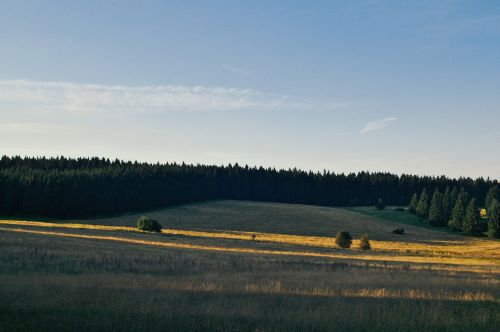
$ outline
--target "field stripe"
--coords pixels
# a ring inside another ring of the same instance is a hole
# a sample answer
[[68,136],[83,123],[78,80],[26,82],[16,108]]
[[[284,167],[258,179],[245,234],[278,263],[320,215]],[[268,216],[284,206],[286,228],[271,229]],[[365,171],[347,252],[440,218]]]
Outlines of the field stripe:
[[[471,238],[464,238],[463,241],[437,241],[431,244],[406,242],[371,240],[372,251],[381,254],[396,254],[406,256],[410,253],[414,256],[441,258],[472,259],[487,260],[494,262],[493,265],[499,265],[500,253],[500,242],[480,240]],[[253,241],[252,235],[255,235],[255,240],[262,242],[277,243],[309,247],[327,248],[331,249],[336,248],[335,239],[331,237],[312,236],[240,231],[204,231],[173,229],[163,229],[161,233],[191,237],[227,239],[246,241]],[[11,220],[0,220],[0,224],[8,225],[76,229],[108,231],[121,231],[139,233],[146,233],[134,227],[126,226],[116,226],[70,223],[61,223]],[[357,247],[360,240],[353,240],[353,247]]]
[[[488,260],[480,259],[465,259],[449,258],[429,257],[407,256],[369,255],[351,255],[310,252],[275,250],[244,248],[236,248],[179,243],[173,243],[157,241],[151,241],[112,236],[90,235],[67,233],[50,231],[30,230],[19,228],[6,228],[0,227],[0,231],[34,234],[75,238],[110,241],[133,244],[149,245],[153,246],[170,248],[209,251],[213,251],[235,253],[242,253],[264,255],[279,255],[303,257],[309,257],[356,260],[390,262],[416,263],[456,265],[479,266],[496,266],[496,264]],[[495,269],[494,273],[500,272]]]

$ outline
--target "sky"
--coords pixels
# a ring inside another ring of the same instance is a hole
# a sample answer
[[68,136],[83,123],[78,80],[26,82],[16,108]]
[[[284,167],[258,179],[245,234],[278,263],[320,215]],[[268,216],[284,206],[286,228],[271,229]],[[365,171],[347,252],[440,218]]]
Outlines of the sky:
[[46,1],[2,0],[0,4],[0,154],[28,156],[94,156],[153,162],[179,162],[211,164],[234,164],[338,172],[383,171],[397,173],[500,178],[500,1],[278,1],[166,1],[132,0]]

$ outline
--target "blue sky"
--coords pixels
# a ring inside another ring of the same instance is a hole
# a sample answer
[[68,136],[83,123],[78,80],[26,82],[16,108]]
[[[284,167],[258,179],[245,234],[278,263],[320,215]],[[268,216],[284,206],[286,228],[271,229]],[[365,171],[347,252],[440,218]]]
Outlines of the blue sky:
[[500,3],[496,1],[105,1],[19,1],[0,2],[0,152],[9,155],[34,155],[99,156],[156,162],[175,161],[217,164],[233,163],[342,172],[366,170],[436,175],[500,177]]

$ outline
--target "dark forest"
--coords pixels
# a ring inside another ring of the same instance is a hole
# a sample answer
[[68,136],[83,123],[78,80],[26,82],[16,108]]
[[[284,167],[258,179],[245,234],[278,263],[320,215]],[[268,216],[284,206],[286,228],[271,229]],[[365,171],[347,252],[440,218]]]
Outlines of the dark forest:
[[68,218],[83,218],[110,215],[159,208],[198,201],[222,199],[291,203],[331,206],[356,206],[373,205],[381,198],[387,205],[407,205],[413,193],[419,193],[425,188],[432,193],[436,188],[442,191],[447,187],[463,188],[482,205],[487,192],[497,180],[464,178],[452,179],[444,176],[436,177],[376,172],[343,173],[302,171],[297,169],[281,169],[241,166],[237,164],[224,166],[179,164],[175,163],[153,164],[97,158],[50,158],[10,157],[4,156],[0,161],[0,215],[9,216]]

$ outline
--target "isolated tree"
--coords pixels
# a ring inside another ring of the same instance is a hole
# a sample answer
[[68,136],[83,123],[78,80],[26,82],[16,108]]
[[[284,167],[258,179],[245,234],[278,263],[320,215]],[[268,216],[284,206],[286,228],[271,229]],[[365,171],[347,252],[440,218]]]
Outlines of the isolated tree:
[[494,238],[500,238],[500,203],[496,200],[495,199],[491,202],[491,206],[489,210],[488,232],[487,233],[489,237]]
[[417,210],[416,208],[417,215],[423,218],[427,218],[428,217],[429,209],[429,198],[426,189],[424,188],[421,193],[419,201],[417,205]]
[[495,185],[490,188],[485,197],[485,205],[486,209],[489,209],[492,205],[493,200],[500,202],[500,187],[497,185]]
[[361,237],[360,241],[359,248],[364,251],[367,251],[371,249],[371,245],[369,241],[368,235],[366,234],[365,234]]
[[335,241],[338,247],[339,246],[341,248],[350,248],[350,247],[352,243],[352,238],[350,234],[346,231],[339,231],[336,236],[336,240]]
[[149,217],[143,216],[138,219],[137,223],[137,227],[139,230],[151,232],[161,232],[162,227],[159,223],[159,222]]
[[453,230],[458,231],[462,231],[463,222],[465,217],[467,206],[469,199],[467,192],[462,188],[459,193],[454,207],[452,213],[452,217],[450,221],[449,220],[449,225]]
[[376,204],[376,208],[379,210],[381,210],[385,209],[385,206],[383,202],[382,198],[379,198]]
[[431,226],[439,227],[446,225],[445,216],[443,205],[443,195],[437,188],[433,195],[429,210],[429,222]]
[[465,235],[476,236],[481,236],[480,223],[480,219],[477,202],[476,198],[472,198],[469,203],[466,210],[465,219],[464,217],[462,228]]
[[413,214],[416,214],[417,210],[418,200],[418,194],[416,193],[414,193],[411,198],[410,203],[409,201],[409,206],[408,211]]

